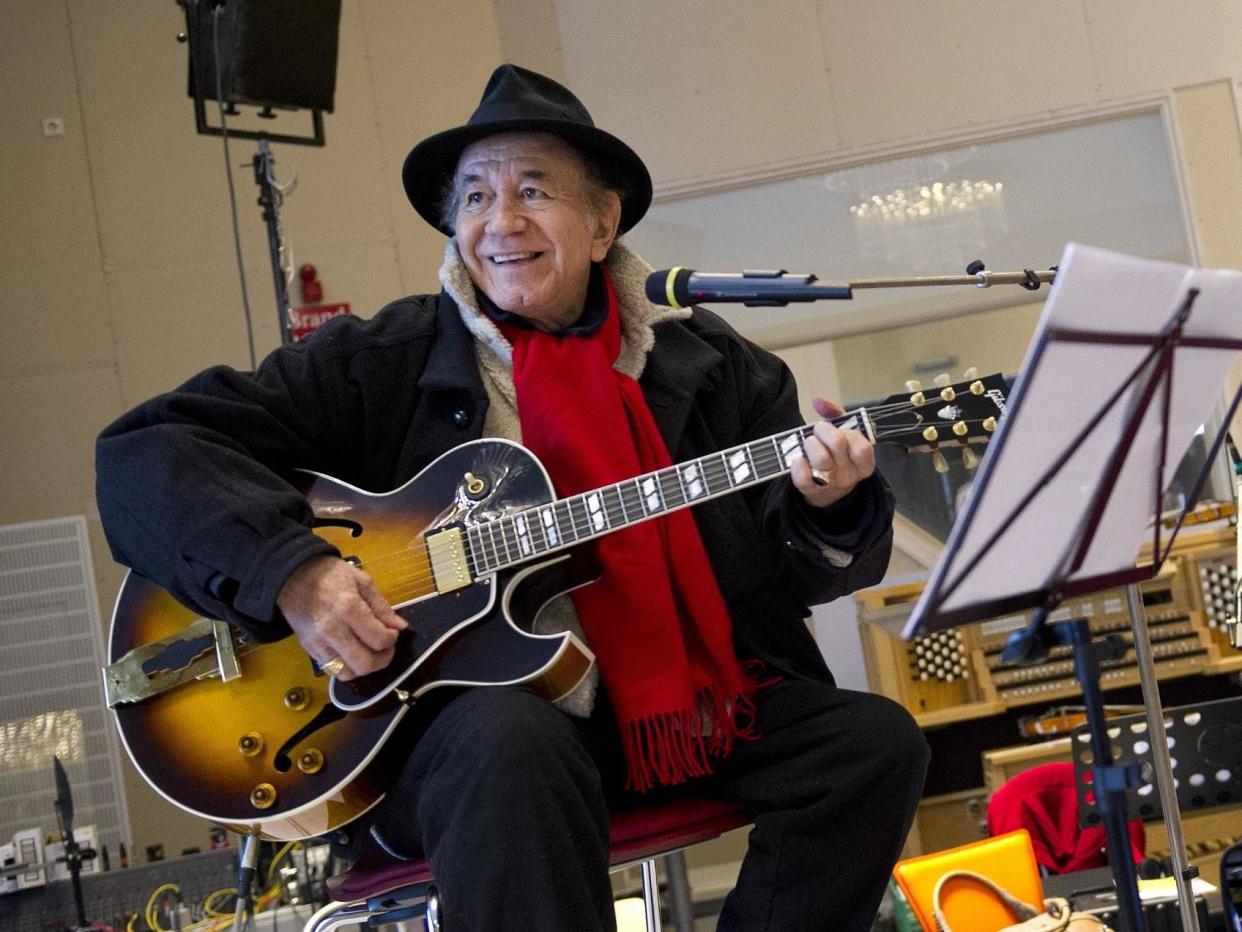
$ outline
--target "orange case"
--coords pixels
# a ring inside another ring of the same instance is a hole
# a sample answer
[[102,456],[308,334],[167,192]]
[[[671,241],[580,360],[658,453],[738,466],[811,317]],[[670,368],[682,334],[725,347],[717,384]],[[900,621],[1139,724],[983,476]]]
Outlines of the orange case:
[[[1015,831],[942,851],[899,861],[894,868],[894,877],[925,932],[936,932],[932,898],[937,881],[948,871],[967,870],[983,875],[1009,891],[1012,895],[1038,909],[1042,909],[1043,897],[1042,884],[1029,834],[1024,828]],[[949,882],[942,891],[941,906],[952,932],[993,932],[1017,921],[989,890],[967,880]]]

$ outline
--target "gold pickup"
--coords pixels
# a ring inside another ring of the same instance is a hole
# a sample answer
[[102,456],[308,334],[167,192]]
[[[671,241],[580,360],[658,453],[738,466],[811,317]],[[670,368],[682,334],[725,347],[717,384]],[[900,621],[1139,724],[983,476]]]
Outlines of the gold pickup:
[[459,527],[448,527],[429,534],[426,539],[433,577],[436,588],[439,593],[446,593],[469,586],[473,581],[467,563],[462,531]]

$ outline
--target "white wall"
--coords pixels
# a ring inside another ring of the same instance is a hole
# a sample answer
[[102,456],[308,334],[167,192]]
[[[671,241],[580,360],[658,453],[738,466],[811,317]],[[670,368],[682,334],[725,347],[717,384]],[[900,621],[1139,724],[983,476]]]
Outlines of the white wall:
[[557,0],[556,9],[566,77],[594,105],[597,120],[631,142],[650,163],[660,191],[670,193],[800,169],[828,160],[869,158],[894,145],[959,138],[991,127],[1066,115],[1174,87],[1238,75],[1242,54],[1242,7],[1230,0],[1182,3],[1165,0],[781,0],[686,0],[677,4],[639,0],[620,5],[598,0]]

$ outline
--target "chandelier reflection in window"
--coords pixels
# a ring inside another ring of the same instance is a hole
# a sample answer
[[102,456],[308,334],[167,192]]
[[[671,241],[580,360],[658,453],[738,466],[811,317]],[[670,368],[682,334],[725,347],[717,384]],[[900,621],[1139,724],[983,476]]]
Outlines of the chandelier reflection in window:
[[960,271],[968,262],[985,252],[988,245],[1009,231],[1004,212],[1004,182],[971,176],[980,168],[972,165],[975,147],[953,153],[895,160],[876,165],[853,168],[828,176],[828,188],[850,195],[850,209],[861,255],[904,270],[948,274]]

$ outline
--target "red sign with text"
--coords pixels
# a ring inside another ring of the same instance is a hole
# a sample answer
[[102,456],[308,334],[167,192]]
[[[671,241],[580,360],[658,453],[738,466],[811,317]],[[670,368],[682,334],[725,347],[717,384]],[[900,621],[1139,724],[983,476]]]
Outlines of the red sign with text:
[[349,303],[335,303],[301,307],[291,308],[292,332],[294,339],[300,339],[312,332],[328,319],[339,315],[351,313]]

